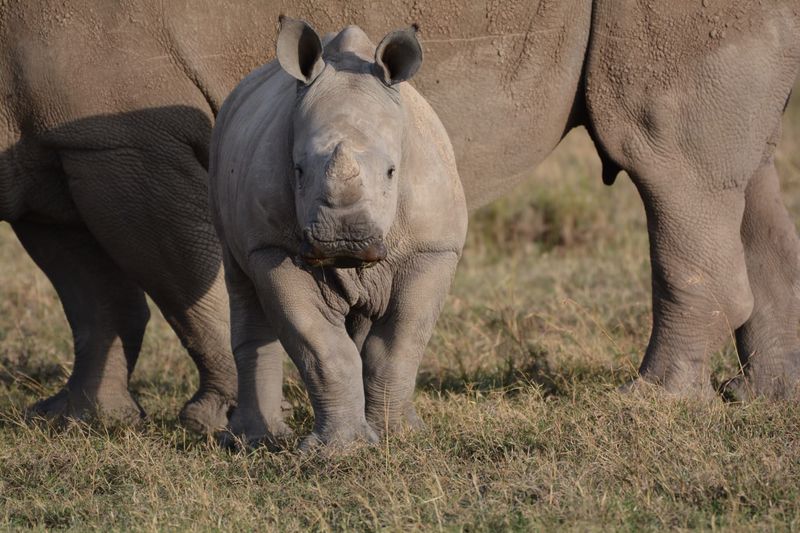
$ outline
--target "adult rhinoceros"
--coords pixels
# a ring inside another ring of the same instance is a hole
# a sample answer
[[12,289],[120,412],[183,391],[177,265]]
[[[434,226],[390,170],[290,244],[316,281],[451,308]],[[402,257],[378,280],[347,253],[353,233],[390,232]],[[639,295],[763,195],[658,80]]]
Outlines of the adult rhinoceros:
[[789,395],[800,377],[796,329],[800,311],[794,288],[800,276],[796,232],[781,203],[771,152],[778,136],[780,116],[800,64],[800,14],[793,0],[754,3],[717,0],[661,2],[567,0],[511,2],[330,1],[326,3],[242,0],[225,5],[215,1],[31,3],[13,0],[0,6],[0,119],[0,217],[11,222],[20,239],[57,288],[75,335],[76,365],[64,390],[36,408],[45,414],[78,416],[99,411],[126,420],[140,415],[126,387],[147,319],[142,289],[152,296],[200,368],[200,391],[184,409],[184,419],[196,428],[219,428],[234,397],[236,385],[229,343],[226,300],[220,270],[220,253],[206,209],[207,146],[211,125],[224,97],[247,72],[273,58],[277,16],[282,13],[305,19],[324,32],[355,23],[374,36],[404,23],[419,22],[426,62],[414,84],[437,112],[450,134],[469,205],[474,208],[502,194],[526,175],[574,125],[587,125],[598,143],[609,181],[619,168],[627,170],[642,193],[648,217],[653,271],[654,325],[640,375],[680,394],[709,394],[707,357],[734,327],[752,393],[776,397]]

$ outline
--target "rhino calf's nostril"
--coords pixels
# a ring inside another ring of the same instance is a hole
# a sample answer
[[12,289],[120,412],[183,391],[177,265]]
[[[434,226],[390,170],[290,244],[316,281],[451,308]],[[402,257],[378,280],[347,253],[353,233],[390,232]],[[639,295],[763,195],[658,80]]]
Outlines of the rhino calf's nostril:
[[366,262],[371,263],[380,261],[386,258],[387,254],[387,250],[383,241],[377,241],[366,248],[365,248],[361,254],[361,259]]

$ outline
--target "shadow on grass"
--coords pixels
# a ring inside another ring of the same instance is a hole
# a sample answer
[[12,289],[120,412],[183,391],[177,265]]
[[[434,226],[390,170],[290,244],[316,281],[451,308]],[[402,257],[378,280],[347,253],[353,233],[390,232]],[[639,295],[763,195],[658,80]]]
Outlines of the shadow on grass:
[[23,413],[30,405],[51,395],[65,382],[68,374],[63,365],[53,362],[46,362],[25,357],[12,359],[5,357],[0,357],[0,396],[2,400],[0,404],[0,429],[16,423],[13,414]]
[[55,362],[35,361],[27,357],[23,357],[12,359],[5,357],[0,357],[0,384],[3,385],[29,386],[34,383],[39,390],[43,386],[50,385],[64,381],[67,375],[63,365]]
[[537,387],[545,397],[563,395],[565,391],[562,385],[565,376],[553,371],[547,359],[547,353],[543,350],[532,350],[523,362],[510,357],[506,359],[504,365],[488,369],[482,368],[468,371],[451,369],[436,374],[424,370],[419,373],[417,383],[418,390],[426,390],[440,393],[444,392],[457,394],[501,392],[507,395],[514,395],[533,386]]
[[455,394],[498,393],[508,396],[514,396],[535,388],[543,398],[561,398],[571,396],[576,388],[589,386],[614,389],[633,379],[630,369],[624,367],[616,369],[588,364],[584,365],[572,363],[568,366],[553,367],[549,362],[547,352],[542,349],[536,348],[528,351],[526,358],[511,357],[506,358],[503,364],[492,368],[481,368],[470,370],[447,369],[439,373],[421,370],[417,382],[417,389],[423,391]]

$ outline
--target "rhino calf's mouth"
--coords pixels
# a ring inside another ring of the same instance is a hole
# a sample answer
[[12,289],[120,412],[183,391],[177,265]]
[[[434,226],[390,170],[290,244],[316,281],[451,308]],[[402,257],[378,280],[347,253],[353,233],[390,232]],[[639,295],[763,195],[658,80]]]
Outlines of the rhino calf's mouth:
[[305,263],[313,267],[320,267],[327,266],[335,268],[359,268],[371,267],[386,258],[387,254],[386,246],[382,240],[374,240],[367,243],[355,243],[351,246],[338,245],[332,249],[304,240],[300,249],[300,256]]

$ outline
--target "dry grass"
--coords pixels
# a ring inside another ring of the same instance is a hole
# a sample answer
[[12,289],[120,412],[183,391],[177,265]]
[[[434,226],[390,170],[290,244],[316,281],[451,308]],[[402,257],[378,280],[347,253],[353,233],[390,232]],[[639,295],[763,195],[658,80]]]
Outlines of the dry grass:
[[[72,364],[70,335],[52,288],[26,257],[7,227],[0,228],[0,495],[0,529],[19,527],[91,529],[353,529],[586,530],[735,529],[800,530],[800,407],[796,404],[709,404],[619,395],[615,388],[634,375],[650,326],[649,269],[643,211],[633,186],[622,176],[612,189],[601,185],[599,164],[584,133],[573,133],[518,193],[474,215],[471,235],[453,292],[433,340],[419,380],[417,403],[428,429],[333,458],[266,452],[230,453],[184,432],[175,422],[176,413],[197,382],[192,366],[160,316],[152,323],[132,386],[152,418],[135,430],[76,426],[61,432],[22,424],[20,410],[39,396],[57,391]],[[790,107],[778,161],[791,213],[800,213],[800,101]],[[310,428],[309,406],[296,379],[290,379],[286,391],[295,405],[294,426],[302,433]],[[714,378],[723,379],[737,370],[730,346],[714,356]]]

